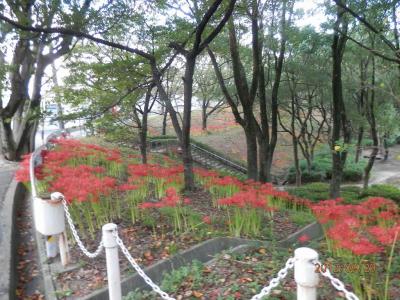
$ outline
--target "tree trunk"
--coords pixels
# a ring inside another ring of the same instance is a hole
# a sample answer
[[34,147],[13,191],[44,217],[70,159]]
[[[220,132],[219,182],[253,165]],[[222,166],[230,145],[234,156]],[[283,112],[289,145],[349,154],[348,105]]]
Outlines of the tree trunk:
[[172,124],[178,139],[181,144],[182,142],[182,129],[179,123],[178,117],[176,112],[170,100],[166,91],[165,90],[161,80],[161,75],[154,61],[151,61],[152,74],[153,80],[158,90],[161,101],[163,102],[166,108],[166,110],[170,116]]
[[[346,126],[345,111],[343,99],[342,76],[342,62],[346,41],[345,36],[338,32],[340,30],[346,34],[347,28],[347,24],[343,16],[344,12],[337,4],[337,18],[335,22],[332,47],[332,119],[333,119],[331,143],[333,148],[340,144],[341,130]],[[332,175],[330,187],[330,198],[336,198],[340,197],[340,187],[342,180],[343,170],[347,155],[346,150],[340,149],[337,151],[332,148]]]
[[[369,181],[370,177],[370,173],[372,169],[377,155],[379,150],[379,138],[377,129],[376,125],[375,110],[375,58],[376,57],[372,56],[372,72],[371,85],[370,102],[368,106],[367,113],[368,121],[370,125],[371,131],[371,135],[373,142],[373,149],[366,166],[364,170],[364,179],[363,186],[364,190],[368,188]],[[372,43],[373,48],[374,43]]]
[[292,135],[293,151],[294,157],[294,161],[296,177],[296,186],[300,186],[301,184],[301,171],[299,162],[298,149],[298,143],[297,139],[295,135]]
[[268,150],[268,142],[264,140],[263,140],[262,136],[257,138],[258,144],[258,180],[261,182],[266,182],[266,177],[265,170],[267,169],[266,162],[267,162],[265,158],[267,156]]
[[163,114],[162,129],[162,133],[160,133],[164,136],[166,135],[167,123],[168,112],[164,106],[163,110]]
[[[23,38],[20,38],[15,47],[12,63],[13,67],[11,73],[10,79],[11,93],[9,100],[5,108],[0,107],[0,136],[2,149],[2,155],[8,160],[16,160],[19,158],[17,154],[18,142],[15,138],[11,124],[12,124],[14,115],[20,110],[22,111],[26,103],[29,99],[28,89],[30,78],[33,61],[29,48],[29,41]],[[18,122],[22,121],[18,118]]]
[[196,57],[189,54],[186,58],[186,62],[185,71],[183,82],[184,86],[184,109],[182,127],[182,144],[181,142],[182,150],[183,162],[184,170],[184,174],[185,190],[193,190],[195,186],[194,180],[193,167],[193,161],[191,153],[190,137],[191,121],[191,113],[193,86],[193,78],[195,67]]
[[357,140],[356,149],[355,163],[358,163],[362,152],[362,143],[364,131],[364,127],[362,126],[360,126],[358,132]]
[[205,131],[207,130],[207,116],[208,118],[207,111],[207,107],[204,103],[204,102],[203,100],[202,111],[202,130]]
[[298,147],[298,141],[296,133],[295,118],[295,113],[296,115],[295,108],[295,101],[296,103],[295,95],[292,95],[291,108],[291,132],[293,148],[294,161],[296,178],[296,186],[300,186],[301,184],[301,171],[299,162]]
[[10,121],[9,120],[5,120],[0,116],[0,137],[1,141],[0,144],[2,148],[1,149],[2,156],[6,159],[11,161],[15,161],[17,159],[16,148],[11,127]]
[[[362,117],[365,117],[365,101],[368,101],[367,80],[367,70],[369,62],[369,59],[361,59],[360,64],[360,93],[358,107],[359,112]],[[362,152],[362,141],[364,133],[364,127],[362,124],[359,128],[357,141],[357,145],[355,161],[357,164],[359,161],[359,159]]]
[[389,154],[388,141],[388,134],[386,133],[384,133],[383,139],[384,155],[384,161],[387,161],[388,159]]
[[151,92],[154,86],[152,85],[151,85],[146,92],[144,105],[142,118],[140,130],[139,134],[140,144],[140,148],[142,160],[142,164],[147,164],[147,143],[148,123],[148,118],[149,108],[151,96]]
[[[275,62],[275,75],[271,93],[271,128],[270,139],[261,139],[268,143],[266,154],[264,158],[266,160],[262,165],[265,169],[261,171],[264,177],[266,182],[272,182],[273,178],[271,173],[272,169],[274,153],[278,137],[278,94],[280,85],[286,46],[286,27],[287,21],[286,19],[287,1],[283,1],[282,12],[280,22],[280,29],[281,39],[279,49],[279,54]],[[258,63],[260,72],[259,71],[260,80],[265,81],[264,78],[263,69],[259,67],[262,66],[262,55],[259,55],[259,59]],[[291,4],[289,8],[289,18],[288,22],[290,22],[293,9],[293,4]],[[269,130],[269,125],[265,124],[260,125],[266,129],[262,130],[265,136],[267,130]],[[265,94],[265,82],[258,85],[259,87]],[[261,123],[268,122],[268,118],[261,117]],[[265,100],[261,101],[265,103]]]
[[[257,159],[258,155],[257,150],[257,140],[255,132],[251,125],[245,128],[244,128],[246,140],[247,158],[247,170],[248,174],[247,174],[249,179],[257,180],[258,176],[258,172]],[[265,157],[266,149],[264,148],[260,148],[259,151],[260,151],[260,155],[261,157]]]

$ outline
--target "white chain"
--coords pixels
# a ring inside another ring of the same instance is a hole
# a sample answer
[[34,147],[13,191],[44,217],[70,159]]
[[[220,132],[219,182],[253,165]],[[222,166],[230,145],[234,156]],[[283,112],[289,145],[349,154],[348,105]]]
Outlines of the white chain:
[[263,288],[260,293],[252,297],[251,300],[259,300],[263,298],[265,296],[269,295],[273,288],[277,287],[282,279],[284,279],[287,275],[288,271],[294,267],[294,265],[295,259],[292,257],[287,260],[287,261],[284,268],[281,269],[278,273],[277,277],[273,278],[270,282],[269,285]]
[[[354,293],[350,292],[346,289],[344,284],[337,278],[336,278],[333,276],[328,268],[326,268],[325,272],[321,269],[320,268],[320,273],[325,277],[329,279],[331,283],[337,290],[342,292],[345,294],[345,298],[349,300],[359,300],[359,299]],[[314,263],[317,264],[322,265],[319,261],[315,261]]]
[[83,244],[78,234],[75,226],[71,217],[66,200],[64,196],[62,196],[62,202],[67,220],[70,227],[72,233],[79,247],[84,254],[90,258],[94,258],[98,256],[101,253],[103,249],[103,241],[100,241],[100,243],[98,247],[95,252],[89,252]]
[[169,300],[177,300],[174,298],[170,297],[167,293],[162,291],[159,286],[154,283],[144,272],[131,255],[128,250],[119,236],[117,231],[116,230],[112,232],[114,233],[113,234],[116,239],[116,241],[121,250],[132,266],[137,272],[144,280],[153,290],[155,292],[160,295],[162,299]]

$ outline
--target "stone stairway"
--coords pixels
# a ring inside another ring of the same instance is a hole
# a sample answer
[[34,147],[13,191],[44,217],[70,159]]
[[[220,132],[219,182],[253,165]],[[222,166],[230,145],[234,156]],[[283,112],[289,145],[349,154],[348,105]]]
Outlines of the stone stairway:
[[[198,164],[206,168],[210,169],[214,169],[234,175],[238,176],[242,176],[247,174],[247,169],[244,167],[230,160],[226,157],[222,157],[222,156],[214,152],[204,148],[194,143],[191,143],[191,148],[193,161]],[[179,151],[180,150],[178,141],[176,140],[168,139],[164,140],[160,139],[160,140],[150,142],[150,149],[155,152],[163,152],[164,148],[167,153],[167,148],[173,146]]]

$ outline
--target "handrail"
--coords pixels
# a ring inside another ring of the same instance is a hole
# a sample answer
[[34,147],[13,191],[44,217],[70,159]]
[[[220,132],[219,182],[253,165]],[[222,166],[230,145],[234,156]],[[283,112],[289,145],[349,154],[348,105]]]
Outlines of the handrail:
[[[191,142],[190,145],[197,150],[198,150],[225,164],[230,167],[233,168],[242,173],[247,174],[247,170],[246,168],[219,155],[201,147],[196,144]],[[152,140],[150,137],[149,141],[152,142],[158,142],[161,144],[164,142],[168,142],[172,141],[177,142],[179,141],[175,138],[160,139],[156,139]]]
[[229,160],[203,148],[198,146],[198,145],[191,143],[190,143],[192,147],[197,149],[208,154],[209,155],[225,163],[241,172],[246,174],[247,172],[247,170],[243,167]]

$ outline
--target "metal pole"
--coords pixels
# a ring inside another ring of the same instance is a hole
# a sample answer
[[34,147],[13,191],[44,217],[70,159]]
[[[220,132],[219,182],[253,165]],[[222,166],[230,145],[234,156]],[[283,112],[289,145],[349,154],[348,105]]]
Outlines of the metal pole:
[[118,246],[115,237],[112,233],[117,229],[117,225],[112,223],[108,223],[102,227],[102,237],[106,254],[107,276],[108,280],[109,296],[109,300],[121,300],[121,290],[120,271],[118,253]]
[[297,284],[297,300],[317,300],[317,288],[319,281],[319,275],[316,271],[315,266],[313,262],[318,260],[318,254],[315,250],[306,247],[302,247],[295,250],[294,255],[295,258],[294,273],[295,280]]

